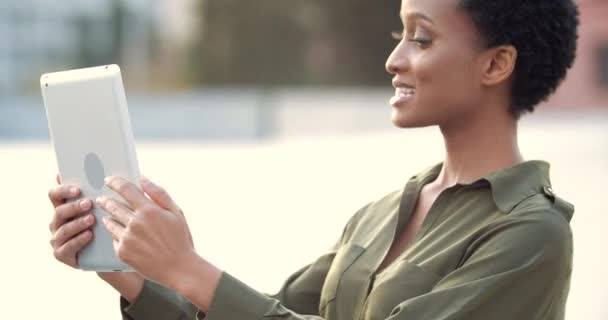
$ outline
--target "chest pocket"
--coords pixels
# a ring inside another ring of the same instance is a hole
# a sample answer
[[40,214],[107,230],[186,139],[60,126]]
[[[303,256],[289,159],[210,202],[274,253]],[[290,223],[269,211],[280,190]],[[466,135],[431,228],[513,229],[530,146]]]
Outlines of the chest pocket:
[[374,287],[369,295],[366,307],[364,319],[373,318],[387,318],[395,307],[402,302],[430,292],[435,285],[442,279],[439,276],[422,268],[417,265],[406,260],[401,260],[388,268],[377,276]]
[[346,244],[338,250],[329,270],[322,289],[320,299],[320,310],[323,310],[330,303],[335,300],[340,288],[348,287],[348,280],[345,274],[358,257],[364,252],[365,248],[352,244]]

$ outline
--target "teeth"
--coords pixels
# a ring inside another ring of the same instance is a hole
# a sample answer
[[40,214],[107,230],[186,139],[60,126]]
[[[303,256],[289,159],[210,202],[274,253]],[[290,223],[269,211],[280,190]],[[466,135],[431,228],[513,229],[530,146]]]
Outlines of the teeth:
[[411,95],[415,94],[415,91],[417,91],[413,88],[407,88],[399,87],[401,88],[397,88],[397,95],[402,96]]

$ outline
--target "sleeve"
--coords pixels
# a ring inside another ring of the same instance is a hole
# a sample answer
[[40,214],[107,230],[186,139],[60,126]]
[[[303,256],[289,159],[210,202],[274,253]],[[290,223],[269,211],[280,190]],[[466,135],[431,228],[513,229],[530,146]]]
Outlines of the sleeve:
[[181,319],[196,319],[197,308],[186,299],[175,292],[149,280],[145,280],[142,290],[132,305],[124,298],[120,297],[121,314],[123,320],[164,319],[176,320]]
[[[428,293],[405,301],[396,306],[386,320],[463,320],[562,319],[565,300],[569,286],[572,254],[572,236],[568,224],[564,221],[538,219],[520,220],[507,221],[495,226],[473,243],[463,260],[462,266],[446,276]],[[259,293],[224,272],[205,320],[239,319],[244,320],[324,320],[316,314],[300,314],[278,300]]]
[[[274,294],[267,294],[259,293],[243,285],[244,292],[251,292],[272,301],[276,301],[282,305],[298,313],[311,314],[318,314],[319,310],[320,293],[329,269],[337,251],[344,241],[351,226],[369,205],[369,203],[354,214],[346,225],[340,238],[328,251],[313,262],[294,273],[285,281],[278,293]],[[142,291],[136,300],[130,305],[122,296],[120,300],[122,320],[147,320],[210,319],[210,316],[199,311],[190,301],[173,291],[146,279]],[[223,291],[237,290],[237,294],[241,290],[235,287],[242,283],[224,273],[220,282],[220,289],[224,284]],[[221,316],[217,319],[233,319],[229,317],[225,318]]]
[[[122,317],[123,320],[158,319],[176,319],[202,319],[206,316],[196,308],[191,302],[174,291],[146,279],[142,291],[134,303],[130,305],[122,296],[120,300]],[[290,276],[283,285],[278,293],[272,295],[268,294],[261,295],[278,301],[292,309],[302,313],[318,313],[320,294],[326,276],[336,251],[335,245],[329,252],[323,255],[314,262],[302,268]]]

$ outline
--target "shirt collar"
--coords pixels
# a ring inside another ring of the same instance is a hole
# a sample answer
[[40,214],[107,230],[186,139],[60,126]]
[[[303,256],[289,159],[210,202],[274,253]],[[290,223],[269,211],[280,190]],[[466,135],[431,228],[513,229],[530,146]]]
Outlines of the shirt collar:
[[505,213],[509,213],[514,207],[525,199],[536,194],[543,193],[543,190],[550,187],[549,171],[550,167],[549,163],[539,160],[533,160],[521,163],[511,167],[499,170],[484,177],[491,185],[493,198],[498,208]]
[[[490,185],[494,202],[500,211],[506,214],[512,211],[514,207],[525,199],[536,194],[543,193],[543,190],[550,190],[549,163],[541,160],[529,160],[510,167],[501,169],[485,176],[477,180],[473,185],[486,180]],[[431,182],[438,176],[444,163],[440,163],[425,170],[419,174],[413,177],[421,185]]]

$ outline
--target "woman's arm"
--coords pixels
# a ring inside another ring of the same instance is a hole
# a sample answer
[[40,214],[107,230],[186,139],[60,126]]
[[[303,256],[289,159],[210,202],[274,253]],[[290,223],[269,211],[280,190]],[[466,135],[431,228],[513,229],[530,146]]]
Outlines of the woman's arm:
[[120,295],[126,299],[131,304],[139,295],[144,285],[144,278],[135,272],[98,272],[97,275],[103,280],[109,284],[120,293]]
[[[124,319],[191,319],[198,310],[191,302],[194,298],[191,283],[197,283],[197,293],[205,291],[208,299],[213,295],[213,289],[219,282],[221,271],[206,262],[194,252],[191,236],[181,211],[162,188],[146,180],[142,182],[142,187],[150,199],[144,198],[139,190],[124,180],[118,180],[118,184],[109,185],[131,204],[132,212],[109,199],[100,202],[100,206],[110,213],[116,220],[106,221],[106,226],[115,237],[115,248],[119,257],[137,270],[144,270],[143,275],[156,281],[143,280],[143,289],[138,278],[124,284],[122,279],[111,279],[119,292],[139,287],[140,294],[126,293],[137,298],[127,301],[121,299]],[[320,294],[326,276],[335,255],[350,224],[364,211],[364,207],[349,220],[341,237],[328,252],[290,276],[277,294],[265,296],[275,299],[292,309],[303,313],[318,314]],[[199,300],[198,304],[205,304]]]
[[[195,319],[197,314],[204,315],[190,300],[173,290],[167,288],[148,280],[143,280],[143,287],[139,295],[131,302],[121,297],[121,311],[125,320],[154,319]],[[292,310],[304,314],[318,314],[320,294],[325,278],[333,260],[339,243],[334,247],[311,263],[303,267],[288,277],[276,294],[263,294],[266,296],[275,299]],[[185,287],[183,291],[190,290]]]

